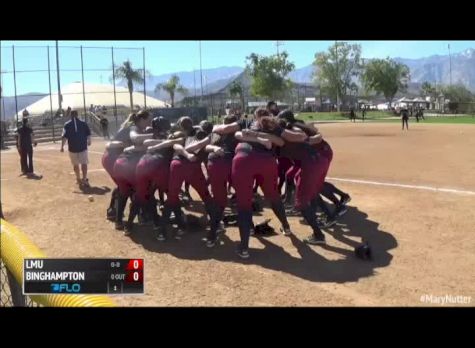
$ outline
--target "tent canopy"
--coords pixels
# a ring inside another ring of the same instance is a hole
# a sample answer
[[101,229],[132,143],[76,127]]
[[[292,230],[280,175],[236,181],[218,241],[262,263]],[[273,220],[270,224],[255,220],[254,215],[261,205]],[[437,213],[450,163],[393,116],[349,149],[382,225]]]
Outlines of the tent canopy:
[[[116,101],[117,107],[130,107],[130,96],[127,88],[116,86],[115,101],[114,98],[114,85],[84,83],[85,103],[87,110],[91,104],[105,106],[109,109],[113,108]],[[62,109],[70,108],[80,110],[84,108],[83,87],[81,82],[75,82],[62,87]],[[51,111],[51,105],[54,113],[59,107],[58,94],[51,94],[51,103],[48,95],[18,112],[20,118],[26,109],[32,116],[40,115]],[[147,107],[166,107],[170,105],[153,97],[146,96],[146,101]],[[144,107],[144,94],[139,92],[133,92],[133,102],[134,106]]]

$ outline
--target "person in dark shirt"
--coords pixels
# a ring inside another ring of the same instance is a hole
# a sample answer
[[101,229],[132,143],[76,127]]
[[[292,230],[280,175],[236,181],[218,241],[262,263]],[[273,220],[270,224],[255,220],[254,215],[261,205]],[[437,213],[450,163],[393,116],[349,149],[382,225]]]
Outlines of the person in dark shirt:
[[22,175],[26,175],[33,174],[34,171],[33,166],[33,145],[36,146],[37,144],[34,139],[34,134],[32,128],[28,124],[28,118],[22,118],[22,124],[17,130],[16,138],[17,144],[16,142],[17,149],[20,155],[20,160]]
[[266,109],[274,116],[277,116],[279,114],[279,110],[276,102],[272,101],[268,101]]
[[[178,228],[174,238],[179,240],[185,232],[185,225],[182,214],[179,193],[184,182],[189,182],[198,194],[203,202],[205,206],[206,213],[210,216],[210,229],[216,230],[219,223],[216,218],[216,209],[209,192],[207,182],[202,170],[201,164],[207,155],[203,150],[209,144],[210,138],[204,132],[193,127],[193,122],[191,118],[184,116],[179,119],[177,123],[180,128],[181,137],[183,137],[182,143],[174,145],[175,154],[171,162],[167,198],[160,223],[160,227],[155,238],[159,241],[164,241],[167,237],[167,225],[169,225],[170,217],[173,211]],[[199,141],[199,132],[203,133],[204,137]]]
[[146,152],[140,159],[136,167],[136,195],[137,201],[143,211],[152,219],[155,230],[159,230],[160,226],[154,196],[155,191],[158,189],[162,194],[168,191],[170,164],[173,154],[173,145],[183,142],[183,138],[172,139],[168,139],[168,132],[170,128],[170,122],[162,117],[155,117],[152,121],[152,126],[154,135],[153,139],[145,140],[143,145],[147,148]]
[[402,130],[404,130],[404,126],[406,126],[407,131],[408,129],[408,120],[409,116],[408,111],[407,109],[403,109],[401,113],[402,117]]
[[[91,143],[91,134],[90,129],[86,123],[78,119],[78,113],[75,109],[70,112],[71,120],[65,123],[62,135],[62,142],[60,151],[64,153],[64,146],[67,140],[70,159],[75,173],[77,182],[80,186],[89,187],[89,183],[87,177],[88,154],[87,150]],[[82,176],[82,180],[80,177],[79,166],[81,166]]]
[[353,108],[351,108],[350,113],[350,119],[352,122],[356,122],[356,116],[355,112]]
[[108,119],[104,116],[103,115],[100,122],[104,139],[110,139],[110,137],[108,129]]
[[[316,148],[308,142],[302,142],[288,143],[287,141],[281,149],[283,153],[297,163],[299,169],[296,175],[295,202],[295,209],[300,212],[304,219],[311,227],[313,231],[312,235],[305,239],[305,242],[316,245],[321,244],[325,244],[325,237],[320,229],[316,216],[315,208],[311,203],[312,199],[321,191],[325,175],[328,170],[328,160],[322,156],[318,156]],[[288,122],[292,129],[295,128],[301,129],[306,135],[319,142],[322,142],[322,137],[314,127],[296,121],[291,110],[284,110],[279,114],[279,118]]]
[[[237,146],[238,142],[233,133],[222,135],[213,134],[211,140],[211,144],[206,146],[206,152],[209,152],[207,166],[208,178],[213,196],[213,199],[217,207],[217,218],[221,221],[223,217],[224,211],[227,204],[227,191],[228,185],[231,181],[232,160],[233,160],[235,148]],[[224,124],[226,125],[238,121],[235,115],[229,115],[224,117]],[[210,247],[214,246],[216,236],[210,235],[208,237],[207,246]]]
[[237,251],[239,258],[249,258],[248,244],[252,228],[252,210],[253,184],[255,179],[261,187],[265,196],[271,203],[272,210],[282,224],[281,232],[288,237],[292,233],[285,214],[285,210],[277,188],[278,175],[275,154],[273,146],[282,146],[285,140],[296,142],[301,142],[308,138],[305,133],[282,129],[268,110],[259,107],[254,113],[254,121],[247,130],[245,120],[243,120],[226,125],[215,126],[212,132],[222,135],[233,133],[240,144],[236,145],[232,166],[232,180],[236,193],[238,219],[241,241]]
[[[114,141],[121,141],[125,144],[133,144],[124,149],[115,162],[113,167],[112,174],[113,180],[117,183],[118,191],[115,213],[116,213],[115,226],[116,230],[123,230],[125,235],[130,235],[133,231],[133,222],[140,211],[140,206],[134,194],[137,188],[136,175],[136,168],[139,161],[143,154],[145,154],[146,149],[143,145],[144,141],[152,138],[153,134],[145,132],[150,123],[151,119],[150,114],[146,111],[140,111],[136,114],[133,112],[122,126]],[[123,222],[125,208],[129,197],[131,201],[129,214],[126,223]]]

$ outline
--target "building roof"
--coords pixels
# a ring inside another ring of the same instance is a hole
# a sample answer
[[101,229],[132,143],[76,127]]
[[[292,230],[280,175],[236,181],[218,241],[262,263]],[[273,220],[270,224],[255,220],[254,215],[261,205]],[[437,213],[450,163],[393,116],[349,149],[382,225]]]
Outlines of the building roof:
[[[85,101],[86,108],[89,108],[91,104],[105,106],[110,109],[114,107],[114,89],[113,85],[84,83]],[[83,109],[84,105],[83,92],[83,86],[81,82],[74,82],[63,87],[61,93],[63,98],[62,103],[63,110],[70,106],[73,109]],[[33,116],[37,115],[41,115],[51,110],[50,97],[48,95],[23,109],[19,110],[18,115],[20,118],[24,110],[28,110],[29,114]],[[118,107],[121,106],[130,107],[130,96],[127,88],[116,86],[116,102]],[[146,101],[147,107],[166,107],[168,104],[162,101],[146,95]],[[142,107],[144,106],[144,94],[139,92],[133,92],[133,104]],[[58,94],[51,94],[53,113],[58,109]]]

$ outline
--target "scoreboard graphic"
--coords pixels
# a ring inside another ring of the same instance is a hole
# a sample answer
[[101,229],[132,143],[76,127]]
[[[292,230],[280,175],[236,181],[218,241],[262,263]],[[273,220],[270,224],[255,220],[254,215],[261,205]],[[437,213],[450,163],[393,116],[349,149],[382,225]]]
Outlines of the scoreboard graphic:
[[25,259],[23,266],[23,295],[53,294],[115,294],[119,295],[126,294],[144,294],[144,259],[65,259],[43,258],[36,258],[34,259]]

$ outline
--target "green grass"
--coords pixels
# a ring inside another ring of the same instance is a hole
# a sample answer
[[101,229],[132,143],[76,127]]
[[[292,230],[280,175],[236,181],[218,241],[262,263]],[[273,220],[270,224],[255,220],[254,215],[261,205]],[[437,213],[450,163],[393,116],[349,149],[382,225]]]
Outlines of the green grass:
[[[303,113],[298,113],[297,118],[306,121],[318,121],[323,120],[321,121],[332,120],[349,120],[349,113],[345,112],[346,113],[340,112],[327,112],[309,113],[301,112]],[[366,113],[365,120],[375,120],[383,118],[391,117],[395,116],[391,113],[378,111],[371,111]],[[361,119],[361,112],[356,112],[357,119]]]
[[[473,116],[467,116],[447,117],[443,116],[431,117],[425,117],[425,120],[420,120],[420,123],[439,124],[475,124],[475,115]],[[399,118],[394,120],[379,120],[375,122],[395,122],[400,123],[401,121]],[[417,123],[415,118],[410,118],[408,123]]]
[[[422,123],[459,124],[475,124],[475,115],[465,115],[461,116],[426,116],[425,119],[420,121]],[[349,120],[349,118],[341,113],[335,112],[321,112],[317,113],[298,113],[296,117],[297,118],[306,122],[319,121]],[[400,118],[394,119],[385,119],[391,117],[398,117],[391,113],[378,111],[366,113],[365,121],[374,122],[401,122]],[[361,122],[361,113],[357,112],[357,122]],[[415,117],[410,117],[409,122],[414,124],[416,121]],[[213,116],[208,116],[208,121],[213,122]],[[214,116],[214,123],[218,120],[217,116]]]

